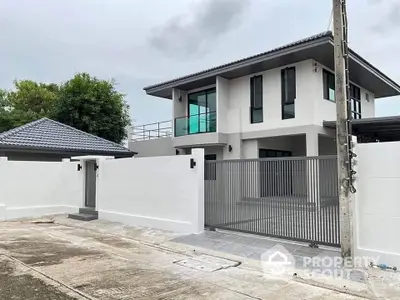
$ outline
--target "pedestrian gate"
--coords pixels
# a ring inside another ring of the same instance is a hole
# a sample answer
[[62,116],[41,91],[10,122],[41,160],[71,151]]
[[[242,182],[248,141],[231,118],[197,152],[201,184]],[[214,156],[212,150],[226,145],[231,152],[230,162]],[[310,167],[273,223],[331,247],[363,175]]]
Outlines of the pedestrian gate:
[[290,157],[259,159],[249,159],[214,161],[205,161],[205,223],[207,227],[225,229],[283,238],[319,244],[340,246],[339,227],[339,209],[337,175],[337,156],[322,156],[320,157],[306,157],[294,158]]

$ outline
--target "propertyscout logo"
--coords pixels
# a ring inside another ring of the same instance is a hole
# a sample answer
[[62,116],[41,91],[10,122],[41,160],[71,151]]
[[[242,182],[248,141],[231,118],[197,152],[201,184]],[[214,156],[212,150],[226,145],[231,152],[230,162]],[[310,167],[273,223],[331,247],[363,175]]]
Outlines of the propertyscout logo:
[[264,273],[279,275],[287,275],[292,276],[296,269],[300,271],[304,272],[313,276],[327,276],[335,278],[348,279],[359,281],[361,281],[367,278],[367,268],[372,264],[377,265],[378,263],[379,257],[371,257],[367,256],[359,257],[354,257],[353,261],[342,258],[338,252],[337,256],[333,256],[331,251],[325,253],[322,251],[319,255],[311,257],[301,256],[294,256],[283,246],[278,244],[273,247],[262,254],[261,257],[262,266]]
[[285,274],[291,270],[295,268],[296,262],[294,256],[289,253],[283,246],[278,244],[273,247],[265,252],[261,256],[262,266],[265,273],[272,273],[277,275],[281,275]]

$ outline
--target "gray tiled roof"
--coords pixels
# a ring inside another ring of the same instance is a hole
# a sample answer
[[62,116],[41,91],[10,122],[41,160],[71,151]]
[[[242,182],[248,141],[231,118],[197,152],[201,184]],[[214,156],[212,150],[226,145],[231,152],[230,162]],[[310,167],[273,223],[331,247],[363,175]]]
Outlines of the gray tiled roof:
[[261,53],[248,57],[241,59],[225,64],[208,69],[188,75],[171,80],[145,87],[144,90],[148,90],[154,88],[167,84],[173,83],[173,82],[199,75],[227,67],[232,66],[245,61],[276,52],[280,51],[284,49],[299,45],[304,43],[313,41],[328,37],[333,38],[332,31],[325,31],[309,37],[287,44],[283,46],[272,49],[266,52]]
[[0,147],[35,149],[41,148],[50,150],[82,152],[105,153],[119,153],[134,154],[130,150],[118,144],[93,135],[56,121],[47,118],[43,118],[5,132],[0,133]]

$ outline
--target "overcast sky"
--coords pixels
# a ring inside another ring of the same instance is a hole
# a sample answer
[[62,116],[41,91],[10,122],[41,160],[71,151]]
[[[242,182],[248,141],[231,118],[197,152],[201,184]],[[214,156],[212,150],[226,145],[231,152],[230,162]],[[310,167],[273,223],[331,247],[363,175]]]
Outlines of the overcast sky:
[[[119,89],[127,95],[127,100],[131,108],[131,117],[139,124],[170,119],[172,103],[165,99],[146,96],[143,87],[261,52],[327,30],[331,11],[331,0],[155,0],[0,0],[0,88],[11,88],[13,79],[29,79],[46,82],[63,82],[78,72],[86,72],[104,79],[115,78],[119,84]],[[400,82],[400,0],[348,0],[350,47],[361,55],[397,82]],[[376,104],[376,115],[400,115],[400,98],[379,99]]]

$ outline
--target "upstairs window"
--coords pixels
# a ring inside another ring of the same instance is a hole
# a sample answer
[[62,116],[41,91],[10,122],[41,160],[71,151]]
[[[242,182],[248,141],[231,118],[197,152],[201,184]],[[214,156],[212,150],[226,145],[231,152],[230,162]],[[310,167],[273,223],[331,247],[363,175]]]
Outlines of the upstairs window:
[[291,67],[281,70],[282,100],[282,119],[288,119],[295,118],[295,110],[296,88],[296,74],[295,67]]
[[352,119],[361,119],[361,95],[360,88],[352,84],[350,84],[351,111],[351,115]]
[[263,83],[263,79],[262,75],[258,75],[260,76],[255,76],[250,79],[250,122],[253,123],[259,123],[263,122],[263,86],[262,88]]
[[323,93],[324,99],[332,101],[335,101],[335,78],[334,74],[326,70],[323,70]]

